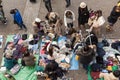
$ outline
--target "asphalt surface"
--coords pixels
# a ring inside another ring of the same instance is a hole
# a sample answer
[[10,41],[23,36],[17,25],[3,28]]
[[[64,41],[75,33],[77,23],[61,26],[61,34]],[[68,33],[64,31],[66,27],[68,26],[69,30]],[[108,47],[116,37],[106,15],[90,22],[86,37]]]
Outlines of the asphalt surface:
[[[37,17],[41,18],[41,20],[45,20],[45,16],[47,13],[47,11],[44,5],[43,0],[37,0],[37,3],[35,4],[30,3],[29,0],[3,0],[3,2],[2,2],[6,17],[7,17],[8,21],[9,22],[5,25],[1,23],[0,24],[0,35],[4,35],[4,43],[5,45],[6,35],[20,33],[33,33],[32,25],[32,21]],[[89,9],[97,10],[101,9],[103,12],[103,16],[105,17],[106,21],[105,25],[107,24],[107,17],[109,16],[110,12],[115,4],[116,4],[118,0],[71,0],[71,6],[69,8],[65,8],[66,2],[65,4],[65,0],[52,0],[52,4],[53,10],[54,11],[58,12],[62,20],[63,18],[64,12],[66,9],[70,9],[71,10],[75,13],[76,19],[75,23],[74,23],[76,28],[77,26],[78,11],[78,7],[80,3],[81,2],[83,1],[87,3]],[[17,25],[13,24],[13,19],[11,15],[10,16],[10,11],[12,8],[16,8],[20,10],[22,17],[23,15],[23,20],[27,27],[28,27],[28,31],[27,32],[23,31],[19,31]],[[108,38],[120,38],[120,27],[119,29],[120,25],[120,20],[118,20],[116,24],[114,26],[114,31],[112,32],[106,32],[105,27],[104,25],[102,28],[102,32],[101,33],[105,35]],[[81,66],[80,64],[80,69],[77,71],[69,71],[68,76],[74,79],[75,80],[87,80],[86,72]],[[0,48],[1,53],[0,55],[0,59],[2,58],[2,54],[3,48],[1,50]],[[63,28],[64,30],[64,25]],[[4,45],[2,46],[4,47]]]

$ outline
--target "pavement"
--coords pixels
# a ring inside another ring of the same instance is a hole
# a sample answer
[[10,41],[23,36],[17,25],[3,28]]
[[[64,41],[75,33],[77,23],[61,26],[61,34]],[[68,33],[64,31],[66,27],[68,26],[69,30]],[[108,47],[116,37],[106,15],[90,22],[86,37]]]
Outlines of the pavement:
[[[30,3],[29,0],[1,0],[4,2],[2,2],[6,17],[7,17],[8,21],[7,25],[5,25],[1,23],[0,24],[0,35],[4,35],[4,42],[5,44],[6,36],[6,35],[20,33],[33,33],[32,23],[36,17],[38,17],[42,20],[45,20],[45,16],[47,13],[47,11],[44,5],[44,4],[43,0],[37,0],[37,3]],[[105,27],[106,24],[107,26],[107,17],[109,16],[110,12],[115,4],[116,4],[118,0],[71,0],[71,6],[67,8],[66,7],[65,9],[66,2],[65,4],[65,0],[52,0],[52,3],[53,11],[59,12],[58,13],[63,21],[64,10],[68,9],[72,10],[75,14],[76,18],[76,21],[74,23],[75,27],[77,27],[78,9],[78,5],[79,7],[80,2],[84,1],[88,5],[88,9],[99,10],[100,8],[103,12],[103,16],[105,17],[106,21],[105,25],[102,28],[102,32],[100,32],[106,36],[106,38],[120,38],[120,27],[119,29],[120,25],[120,20],[118,20],[116,24],[114,26],[114,31],[112,32],[106,32]],[[12,8],[16,8],[20,11],[22,16],[23,16],[23,20],[28,29],[28,31],[27,32],[23,31],[19,31],[17,25],[13,24],[13,19],[11,15],[10,16],[10,11]],[[76,71],[69,71],[68,76],[69,76],[75,80],[87,80],[86,72],[81,66],[80,64],[80,69]],[[0,48],[1,53],[0,55],[0,59],[2,58],[2,54],[3,48],[1,50]],[[64,30],[64,25],[63,28]],[[4,45],[2,46],[4,47]]]

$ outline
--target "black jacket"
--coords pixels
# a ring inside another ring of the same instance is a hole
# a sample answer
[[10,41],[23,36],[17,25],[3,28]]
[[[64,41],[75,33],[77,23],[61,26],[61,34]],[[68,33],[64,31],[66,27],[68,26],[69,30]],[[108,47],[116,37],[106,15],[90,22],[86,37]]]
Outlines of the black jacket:
[[88,51],[84,51],[83,47],[79,52],[80,53],[76,53],[80,56],[80,63],[85,64],[89,64],[93,59],[95,55],[95,53],[93,49],[91,48],[90,47]]
[[118,18],[119,16],[120,18],[120,12],[116,12],[115,10],[117,6],[114,6],[111,12],[109,17],[108,18],[108,22],[113,23],[113,24],[116,23],[116,22]]

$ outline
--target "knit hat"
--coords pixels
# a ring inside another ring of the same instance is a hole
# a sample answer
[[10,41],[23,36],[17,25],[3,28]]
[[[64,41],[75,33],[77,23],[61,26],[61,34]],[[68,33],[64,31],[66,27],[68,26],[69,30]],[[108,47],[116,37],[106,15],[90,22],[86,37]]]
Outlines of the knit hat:
[[41,19],[40,18],[36,18],[35,21],[36,22],[41,22]]
[[85,8],[87,6],[85,2],[81,2],[80,5],[81,8]]

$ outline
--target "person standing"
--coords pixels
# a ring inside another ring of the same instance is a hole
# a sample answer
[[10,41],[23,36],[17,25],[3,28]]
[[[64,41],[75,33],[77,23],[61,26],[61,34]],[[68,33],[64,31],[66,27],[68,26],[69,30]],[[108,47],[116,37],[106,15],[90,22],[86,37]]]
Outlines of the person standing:
[[26,32],[27,30],[27,28],[23,22],[21,15],[18,9],[12,9],[11,11],[10,9],[10,14],[12,14],[13,15],[14,23],[15,24],[19,25],[17,26],[21,28],[19,30],[25,29]]
[[66,8],[70,6],[71,4],[71,0],[65,0],[66,2]]
[[45,6],[48,11],[48,12],[52,12],[51,0],[43,0],[45,4]]
[[3,7],[4,6],[0,5],[0,21],[2,21],[2,23],[6,24],[7,22],[7,20],[4,13]]
[[81,2],[79,7],[78,10],[78,27],[81,28],[80,26],[85,26],[86,23],[88,23],[89,16],[89,12],[87,6],[85,2]]
[[120,18],[120,2],[118,2],[118,4],[114,6],[111,12],[109,17],[108,18],[108,26],[107,24],[106,28],[108,31],[114,30],[112,29],[114,24],[117,22],[118,18]]

